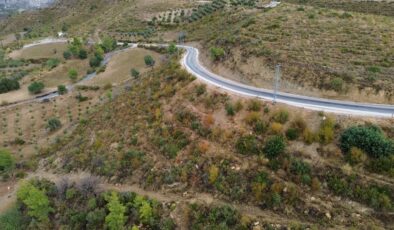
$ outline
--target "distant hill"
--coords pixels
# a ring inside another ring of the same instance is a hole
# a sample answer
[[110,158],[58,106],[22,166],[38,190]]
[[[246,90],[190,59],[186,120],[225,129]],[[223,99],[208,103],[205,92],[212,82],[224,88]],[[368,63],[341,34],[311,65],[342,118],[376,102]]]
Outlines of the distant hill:
[[38,8],[45,7],[49,5],[55,1],[56,0],[0,0],[0,8],[7,9],[14,9],[18,10],[19,9],[23,9]]

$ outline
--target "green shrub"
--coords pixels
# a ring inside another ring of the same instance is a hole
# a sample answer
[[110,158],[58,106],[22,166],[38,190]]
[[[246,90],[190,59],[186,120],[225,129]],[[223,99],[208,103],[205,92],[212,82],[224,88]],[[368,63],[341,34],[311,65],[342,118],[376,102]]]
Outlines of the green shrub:
[[115,39],[111,37],[107,36],[102,39],[102,43],[100,45],[104,51],[106,53],[107,53],[115,49],[117,45],[117,43]]
[[25,183],[21,185],[17,192],[17,198],[27,207],[29,216],[37,219],[42,222],[46,222],[49,221],[48,217],[49,213],[53,212],[53,208],[50,205],[49,199],[48,198],[45,192],[39,189],[33,185],[29,182],[25,182]]
[[217,47],[211,47],[210,50],[211,57],[213,61],[219,61],[223,59],[225,54],[225,52],[223,48]]
[[27,229],[26,222],[25,224],[26,221],[23,216],[23,214],[19,211],[17,207],[12,207],[12,208],[8,210],[3,214],[0,215],[0,229],[5,230],[20,230]]
[[289,128],[286,132],[286,136],[288,140],[294,140],[298,139],[299,135],[300,134],[298,130],[294,128]]
[[243,136],[238,139],[235,146],[238,153],[246,155],[257,154],[261,153],[260,152],[260,144],[256,137],[252,135],[245,135],[247,136]]
[[99,55],[94,55],[94,56],[90,58],[89,63],[91,67],[99,67],[101,64],[102,59],[103,61],[103,57]]
[[10,79],[5,77],[3,78],[0,77],[0,94],[3,93],[10,92],[8,91],[16,90],[20,88],[20,84],[19,84],[18,80],[14,79]]
[[198,96],[199,96],[205,93],[206,91],[206,85],[204,84],[200,84],[195,87],[195,91],[197,95]]
[[178,49],[177,48],[175,43],[170,43],[170,45],[168,47],[168,52],[169,54],[173,54],[177,52]]
[[234,116],[236,113],[234,107],[231,103],[227,103],[225,106],[226,114],[229,116]]
[[29,92],[33,94],[37,94],[41,93],[45,86],[44,85],[42,82],[35,81],[29,85],[28,88]]
[[249,100],[248,107],[247,107],[249,111],[253,111],[257,112],[261,110],[261,102],[259,100],[255,99],[251,100]]
[[281,111],[276,112],[273,117],[274,121],[278,122],[282,124],[284,124],[288,121],[289,117],[289,115],[288,111],[284,110],[279,110]]
[[392,157],[380,157],[376,159],[370,159],[368,162],[367,166],[370,171],[378,173],[385,173],[389,175],[390,177],[394,177],[394,156],[390,156]]
[[61,128],[62,125],[59,119],[57,118],[50,118],[47,123],[47,128],[50,129],[48,130],[52,132],[57,130]]
[[298,159],[293,159],[291,163],[290,170],[293,174],[298,175],[305,175],[305,174],[309,175],[311,172],[311,168],[309,164],[303,161]]
[[13,169],[15,164],[14,159],[10,152],[6,150],[2,149],[0,149],[0,173],[8,172],[9,171]]
[[72,53],[68,50],[67,50],[63,52],[63,55],[64,59],[69,60],[67,59],[71,59],[72,55]]
[[105,198],[108,202],[107,207],[109,211],[109,213],[105,218],[105,223],[109,230],[117,230],[122,229],[124,228],[124,224],[126,220],[125,213],[126,209],[120,202],[117,193],[113,192],[112,191],[110,195]]
[[376,66],[371,66],[367,68],[368,71],[374,73],[380,73],[381,71],[380,67]]
[[67,93],[68,91],[66,86],[64,85],[60,85],[57,87],[59,95],[63,95]]
[[73,68],[71,68],[70,70],[69,68],[68,74],[69,78],[74,82],[77,80],[78,74],[77,70]]
[[144,61],[147,66],[153,67],[155,65],[155,61],[152,56],[148,55],[144,57]]
[[52,58],[48,60],[47,60],[46,64],[45,64],[47,68],[51,70],[52,69],[56,67],[60,64],[60,60],[56,58]]
[[268,157],[266,158],[272,159],[276,158],[285,151],[286,145],[284,138],[281,136],[272,136],[266,141],[263,150],[264,154]]
[[332,89],[337,92],[342,92],[343,90],[343,88],[344,82],[342,78],[336,77],[331,80],[330,85],[331,89]]
[[79,50],[78,58],[79,57],[81,59],[86,59],[88,55],[87,51],[84,49],[83,49]]
[[268,129],[268,124],[266,122],[259,120],[257,121],[256,121],[254,125],[253,130],[256,134],[260,134],[260,135],[265,133]]
[[140,75],[140,72],[136,69],[135,68],[131,69],[131,73],[130,71],[132,77],[135,77],[133,78],[138,79]]
[[372,125],[363,126],[354,126],[347,129],[341,134],[340,140],[340,144],[341,148],[345,154],[348,154],[352,147],[356,147],[368,154],[371,157],[376,158],[383,157],[387,157],[394,154],[394,146],[393,141],[387,138],[379,127]]

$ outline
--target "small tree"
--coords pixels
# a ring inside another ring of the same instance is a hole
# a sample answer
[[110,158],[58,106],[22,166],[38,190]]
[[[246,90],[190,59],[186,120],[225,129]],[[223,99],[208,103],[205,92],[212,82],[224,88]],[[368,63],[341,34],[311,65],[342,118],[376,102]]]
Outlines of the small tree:
[[273,136],[267,140],[263,149],[264,153],[268,158],[273,159],[277,157],[284,152],[286,146],[284,138],[281,136]]
[[63,52],[63,56],[66,60],[71,59],[72,55],[72,53],[68,50]]
[[118,196],[115,192],[112,192],[107,198],[108,203],[107,205],[108,211],[109,209],[109,214],[106,216],[105,221],[106,226],[111,230],[117,230],[124,229],[124,223],[126,219],[124,214],[126,209],[120,202]]
[[91,57],[89,61],[90,66],[93,67],[99,67],[103,58],[97,55],[96,55],[92,57]]
[[376,158],[383,157],[387,157],[394,154],[394,145],[393,141],[387,138],[384,134],[382,130],[377,126],[371,125],[366,126],[354,126],[347,129],[343,132],[340,138],[341,147],[344,153],[348,154],[352,147],[356,147],[363,151],[370,156]]
[[178,49],[177,48],[175,43],[171,43],[168,47],[168,52],[169,54],[173,54],[177,52]]
[[48,120],[47,127],[51,132],[52,132],[59,129],[59,127],[60,129],[62,125],[60,120],[57,118],[51,118]]
[[238,139],[235,146],[237,150],[240,154],[259,154],[260,152],[259,142],[258,141],[255,136],[251,135],[245,135],[247,136],[243,136]]
[[289,115],[288,111],[281,109],[281,110],[275,113],[273,117],[274,121],[278,122],[282,124],[284,124],[288,121],[289,117]]
[[0,149],[0,173],[11,171],[14,166],[15,162],[14,163],[14,158],[12,156],[8,151]]
[[337,92],[341,92],[343,89],[343,85],[344,83],[342,78],[336,77],[337,78],[333,78],[330,83],[330,87],[335,91]]
[[212,60],[215,61],[219,61],[224,58],[225,53],[224,49],[219,47],[212,47],[210,50]]
[[39,220],[40,221],[48,221],[48,214],[54,210],[50,207],[49,199],[45,193],[45,192],[40,190],[30,183],[28,182],[23,184],[20,188],[17,193],[17,198],[27,207],[28,211],[28,215]]
[[106,53],[111,51],[115,49],[117,44],[116,40],[113,38],[108,36],[104,38],[103,38],[101,46]]
[[153,67],[155,63],[155,61],[152,56],[148,55],[144,57],[145,64],[148,66]]
[[86,59],[88,55],[87,51],[85,49],[81,49],[80,51],[79,49],[79,54],[78,55],[80,59]]
[[36,94],[41,93],[44,88],[45,87],[43,83],[41,82],[34,81],[34,82],[29,85],[28,88],[29,92],[33,94]]
[[137,69],[133,68],[132,70],[131,68],[131,77],[132,75],[135,79],[139,78],[140,74],[140,73]]
[[56,58],[52,58],[48,60],[47,60],[46,64],[47,68],[51,70],[52,69],[58,66],[60,62],[60,60]]
[[60,85],[57,87],[59,95],[63,95],[67,93],[68,91],[66,87],[67,86],[61,85]]
[[74,82],[77,80],[78,74],[77,70],[73,68],[71,68],[70,70],[69,68],[68,74],[69,78]]

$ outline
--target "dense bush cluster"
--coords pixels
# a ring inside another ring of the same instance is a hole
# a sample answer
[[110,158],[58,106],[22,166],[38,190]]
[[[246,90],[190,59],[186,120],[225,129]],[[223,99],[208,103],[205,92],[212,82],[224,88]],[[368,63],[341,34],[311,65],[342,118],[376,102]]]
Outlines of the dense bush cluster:
[[0,149],[0,174],[8,172],[14,167],[15,161],[13,157],[9,151],[2,149]]
[[64,180],[56,185],[50,181],[42,180],[36,180],[25,182],[19,189],[17,193],[18,201],[15,208],[0,217],[0,229],[25,229],[29,228],[40,229],[109,229],[113,230],[124,229],[139,226],[145,229],[175,229],[175,224],[169,216],[169,210],[163,205],[155,200],[151,200],[131,192],[118,193],[116,192],[99,192],[96,178],[87,177],[76,183],[71,182]]
[[361,179],[354,176],[349,177],[342,175],[330,174],[332,175],[328,175],[327,184],[328,186],[335,194],[343,196],[352,198],[360,201],[366,203],[375,209],[388,210],[392,211],[394,208],[393,197],[393,193],[389,188],[383,187],[376,185],[363,185],[359,180]]
[[362,150],[366,153],[371,157],[375,158],[384,157],[388,157],[394,154],[394,142],[386,137],[383,132],[379,127],[371,125],[366,126],[354,126],[349,128],[342,133],[340,140],[342,150],[346,155],[350,151],[352,147],[356,147]]
[[236,210],[229,206],[222,206],[210,208],[197,205],[198,204],[191,204],[190,207],[190,213],[189,215],[191,219],[189,225],[189,229],[197,230],[198,229],[247,229],[249,223],[243,223],[239,220],[241,220],[241,215]]
[[28,87],[29,92],[33,94],[37,94],[41,93],[45,86],[42,82],[36,81],[35,81],[31,83]]
[[3,93],[10,92],[8,91],[16,90],[20,88],[20,84],[19,84],[18,80],[8,78],[4,77],[5,78],[0,78],[0,94]]

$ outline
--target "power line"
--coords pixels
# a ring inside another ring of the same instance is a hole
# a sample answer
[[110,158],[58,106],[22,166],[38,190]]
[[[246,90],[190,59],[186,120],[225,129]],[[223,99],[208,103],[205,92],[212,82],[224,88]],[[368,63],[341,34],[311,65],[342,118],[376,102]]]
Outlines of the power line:
[[280,85],[280,81],[281,75],[280,71],[281,65],[279,64],[277,64],[275,68],[275,72],[274,87],[274,94],[273,103],[275,104],[277,100],[277,95]]

